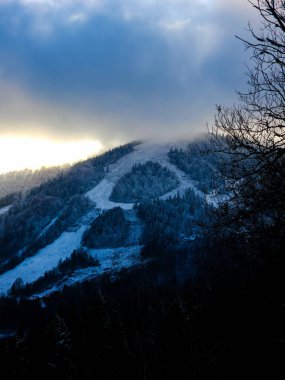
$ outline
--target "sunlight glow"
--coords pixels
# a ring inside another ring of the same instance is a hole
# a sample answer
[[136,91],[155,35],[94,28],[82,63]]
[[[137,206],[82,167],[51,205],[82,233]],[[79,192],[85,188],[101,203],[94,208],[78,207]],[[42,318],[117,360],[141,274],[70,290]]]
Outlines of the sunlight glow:
[[28,168],[31,169],[37,169],[45,166],[45,167],[61,165],[69,163],[74,163],[95,155],[103,149],[103,146],[101,142],[96,140],[83,140],[67,142],[33,138],[13,137],[0,137],[0,173]]

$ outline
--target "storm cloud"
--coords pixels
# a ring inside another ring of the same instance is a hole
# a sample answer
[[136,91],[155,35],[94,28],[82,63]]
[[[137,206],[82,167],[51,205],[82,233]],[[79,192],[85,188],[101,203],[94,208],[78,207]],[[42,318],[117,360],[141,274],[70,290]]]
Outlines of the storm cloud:
[[134,138],[161,137],[168,138],[185,135],[204,130],[206,121],[211,122],[215,109],[215,104],[230,103],[235,100],[235,89],[242,89],[246,83],[244,63],[247,59],[242,44],[235,38],[235,34],[244,35],[248,20],[255,17],[251,7],[246,0],[225,1],[219,0],[107,0],[10,0],[0,2],[0,134],[22,134],[45,135],[54,138],[95,138],[107,143],[130,140]]

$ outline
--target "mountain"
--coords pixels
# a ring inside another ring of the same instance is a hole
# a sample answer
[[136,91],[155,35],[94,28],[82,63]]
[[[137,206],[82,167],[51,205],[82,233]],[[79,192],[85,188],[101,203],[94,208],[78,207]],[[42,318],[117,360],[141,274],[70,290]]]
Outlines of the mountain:
[[153,255],[153,245],[161,251],[173,246],[191,244],[199,234],[198,220],[215,204],[217,196],[213,195],[213,191],[222,184],[214,183],[215,161],[198,155],[197,144],[208,144],[206,141],[166,143],[135,142],[114,149],[102,155],[75,165],[29,191],[8,209],[3,208],[0,220],[0,292],[5,293],[11,290],[30,295],[44,296],[69,285],[109,273],[117,273],[123,269],[140,266]]
[[276,379],[284,378],[284,243],[284,233],[278,246],[270,241],[270,235],[249,234],[245,224],[242,233],[236,227],[235,219],[228,224],[230,202],[224,202],[226,185],[218,173],[219,156],[213,153],[204,155],[209,149],[207,138],[194,141],[165,143],[135,142],[115,148],[104,154],[73,166],[57,176],[28,191],[0,215],[0,371],[6,379],[38,379],[42,373],[53,379],[178,379],[240,379],[245,373],[261,377],[265,373]]

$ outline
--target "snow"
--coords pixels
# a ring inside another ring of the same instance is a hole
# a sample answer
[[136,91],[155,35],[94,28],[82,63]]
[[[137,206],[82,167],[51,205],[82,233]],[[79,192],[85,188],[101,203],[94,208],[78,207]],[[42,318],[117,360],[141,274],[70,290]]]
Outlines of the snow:
[[168,155],[171,148],[185,148],[188,144],[184,142],[172,143],[155,143],[145,142],[134,147],[134,151],[118,160],[115,164],[109,166],[109,171],[101,182],[86,194],[92,201],[96,203],[97,208],[105,209],[110,209],[119,206],[125,210],[129,210],[133,208],[133,204],[129,203],[116,203],[109,200],[111,194],[114,186],[121,177],[130,171],[135,164],[143,164],[148,161],[152,161],[157,162],[164,167],[166,167],[176,174],[179,180],[180,184],[176,189],[162,196],[161,199],[166,199],[179,193],[182,197],[186,190],[190,188],[198,195],[204,197],[205,195],[195,187],[195,182],[188,176],[174,165],[169,162]]
[[11,287],[17,278],[22,278],[25,283],[34,281],[41,276],[47,271],[52,269],[57,266],[59,260],[69,257],[74,250],[79,248],[82,236],[87,227],[86,225],[82,225],[77,231],[69,232],[65,232],[56,240],[51,244],[38,251],[36,255],[27,259],[13,269],[5,273],[0,276],[0,293],[6,293]]
[[107,274],[117,272],[121,270],[141,264],[141,260],[140,253],[142,246],[137,245],[137,246],[115,248],[113,249],[98,249],[88,250],[89,254],[99,260],[100,265],[96,267],[90,267],[78,270],[74,272],[72,276],[65,278],[59,283],[54,285],[50,288],[44,291],[34,295],[33,297],[42,297],[47,296],[51,294],[56,291],[62,290],[63,286],[70,286],[82,282]]
[[121,208],[125,210],[129,210],[133,208],[133,204],[120,203],[116,203],[109,200],[109,198],[112,192],[115,183],[110,180],[105,178],[99,184],[86,194],[92,201],[96,203],[96,207],[105,210],[120,206]]
[[214,207],[214,208],[218,208],[220,206],[224,203],[228,202],[230,200],[230,196],[227,194],[217,194],[214,192],[211,193],[206,195],[206,199],[207,203]]
[[38,239],[44,235],[51,227],[53,225],[54,225],[58,218],[58,216],[54,218],[53,218],[49,224],[42,230],[40,234],[39,234],[37,239]]
[[7,206],[0,209],[0,215],[2,215],[6,213],[7,211],[8,213],[8,211],[12,205]]
[[[96,208],[90,211],[77,222],[79,226],[76,230],[62,233],[60,237],[53,242],[40,250],[32,257],[28,258],[12,270],[6,272],[0,276],[0,294],[5,294],[11,287],[16,279],[21,278],[26,283],[34,282],[46,272],[56,267],[60,259],[63,260],[71,256],[72,252],[80,247],[83,234],[93,220],[100,214],[101,210]],[[76,282],[125,268],[138,264],[140,261],[140,253],[139,239],[141,235],[142,228],[139,221],[136,216],[135,211],[131,210],[126,212],[126,218],[130,224],[130,235],[126,246],[114,249],[101,249],[89,250],[91,255],[96,257],[100,262],[100,266],[79,270],[71,278],[65,279],[64,285],[69,285]],[[57,285],[49,289],[49,294],[59,289]]]

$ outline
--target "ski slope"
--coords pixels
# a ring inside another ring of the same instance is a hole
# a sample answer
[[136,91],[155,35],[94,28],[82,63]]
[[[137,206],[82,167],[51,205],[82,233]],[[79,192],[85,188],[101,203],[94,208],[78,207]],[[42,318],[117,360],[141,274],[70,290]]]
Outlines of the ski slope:
[[[131,170],[135,164],[143,164],[149,161],[154,161],[174,172],[177,176],[179,180],[179,186],[174,190],[162,196],[161,199],[166,199],[179,193],[182,197],[186,190],[191,189],[198,195],[205,198],[205,194],[198,190],[195,186],[195,182],[190,179],[187,175],[169,162],[168,157],[168,153],[171,148],[186,148],[187,142],[169,143],[154,143],[146,142],[135,146],[134,151],[126,155],[113,164],[109,166],[109,170],[102,181],[90,191],[85,194],[88,197],[96,204],[96,208],[82,217],[78,222],[76,228],[72,231],[63,232],[60,237],[51,244],[38,251],[34,256],[27,259],[13,269],[5,273],[0,276],[0,293],[6,293],[11,287],[16,279],[22,278],[24,283],[33,282],[43,275],[46,272],[56,267],[60,259],[63,260],[71,256],[72,252],[80,247],[82,237],[85,231],[102,210],[107,210],[119,206],[126,211],[126,216],[130,223],[131,230],[129,238],[126,246],[116,249],[90,250],[91,254],[96,256],[100,262],[100,266],[77,271],[71,278],[66,280],[65,284],[70,284],[105,273],[116,271],[123,267],[128,267],[138,264],[140,257],[140,239],[142,228],[133,210],[133,204],[125,203],[116,203],[108,200],[116,183],[121,177]],[[45,230],[45,231],[55,222],[56,217]],[[7,207],[6,210],[1,209],[2,213],[7,212]]]
[[0,209],[0,215],[2,215],[6,213],[7,211],[8,213],[9,208],[10,210],[11,205],[4,207]]
[[168,155],[171,148],[185,148],[188,144],[184,142],[172,143],[155,143],[145,142],[135,146],[134,151],[123,157],[114,164],[109,166],[109,171],[101,182],[86,194],[92,201],[96,203],[96,207],[105,210],[119,206],[125,210],[129,210],[133,208],[133,204],[129,203],[116,203],[109,200],[109,198],[115,185],[120,178],[130,171],[135,164],[143,164],[149,161],[158,162],[161,166],[166,167],[177,175],[180,185],[174,190],[162,196],[161,199],[166,199],[177,194],[183,195],[187,189],[191,188],[199,196],[205,197],[205,195],[195,187],[194,182],[183,172],[174,165],[169,162]]
[[[10,289],[16,279],[21,278],[24,283],[33,282],[43,275],[47,271],[51,270],[57,266],[59,260],[63,260],[70,257],[73,251],[80,247],[83,234],[93,220],[99,215],[99,211],[96,209],[92,209],[78,221],[78,226],[72,231],[64,232],[52,243],[41,249],[33,256],[26,259],[13,269],[6,272],[0,276],[0,294],[5,293]],[[49,224],[52,225],[56,219],[56,218]]]
[[123,247],[111,249],[93,249],[88,252],[99,261],[100,265],[96,267],[90,267],[76,270],[70,277],[66,277],[59,282],[53,285],[49,288],[41,292],[34,295],[33,297],[42,297],[47,296],[51,294],[56,291],[60,291],[65,286],[70,286],[82,282],[96,278],[105,274],[109,274],[141,264],[141,259],[140,252],[142,247],[138,245],[137,246],[127,247]]
[[75,232],[65,232],[56,240],[51,244],[38,251],[36,255],[25,260],[15,268],[5,273],[0,276],[0,294],[5,293],[10,289],[16,279],[22,278],[25,283],[34,281],[43,275],[47,271],[52,269],[57,266],[59,260],[69,257],[74,250],[79,248],[83,234],[87,227],[85,224]]

